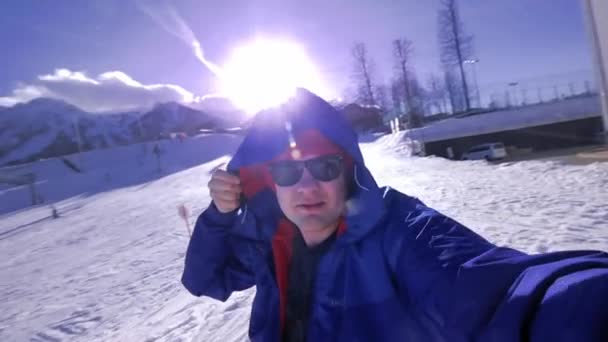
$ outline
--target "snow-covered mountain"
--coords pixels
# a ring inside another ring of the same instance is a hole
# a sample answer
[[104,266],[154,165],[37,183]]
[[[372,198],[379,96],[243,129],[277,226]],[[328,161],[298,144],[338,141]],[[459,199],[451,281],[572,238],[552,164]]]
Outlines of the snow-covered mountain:
[[182,105],[175,102],[169,102],[156,105],[154,108],[141,116],[140,120],[143,127],[144,135],[146,139],[153,139],[165,134],[173,132],[182,132],[190,134],[194,134],[201,129],[210,129],[223,126],[219,119],[215,117],[194,109]]
[[[209,97],[187,105],[174,102],[160,103],[150,109],[118,113],[91,113],[61,100],[46,98],[38,98],[26,103],[18,104],[12,107],[0,107],[0,166],[13,164],[17,164],[84,151],[122,145],[168,137],[172,133],[182,132],[192,136],[202,129],[209,129],[247,126],[248,117],[234,106],[228,99],[220,97]],[[347,115],[356,128],[358,124],[347,111]]]
[[158,104],[149,111],[120,113],[90,113],[60,100],[45,98],[40,98],[8,108],[0,108],[0,165],[21,163],[43,158],[53,157],[77,152],[120,145],[125,145],[144,140],[151,140],[167,136],[173,132],[195,133],[201,129],[211,129],[221,127],[233,127],[241,121],[243,116],[222,112],[210,114],[175,102]]
[[188,104],[188,107],[196,109],[210,114],[221,118],[224,117],[228,117],[233,118],[237,120],[241,120],[245,118],[245,113],[235,105],[232,101],[225,97],[221,96],[206,96],[208,97],[197,98],[193,102]]

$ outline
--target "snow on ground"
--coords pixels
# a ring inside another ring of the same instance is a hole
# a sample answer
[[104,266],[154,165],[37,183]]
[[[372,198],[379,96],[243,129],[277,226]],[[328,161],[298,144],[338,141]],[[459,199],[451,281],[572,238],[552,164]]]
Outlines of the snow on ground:
[[387,184],[405,193],[419,197],[423,202],[454,218],[499,245],[512,246],[531,253],[569,249],[579,249],[584,248],[608,250],[608,191],[608,163],[597,163],[584,166],[565,165],[561,163],[549,161],[532,161],[494,165],[481,161],[450,161],[437,157],[417,158],[406,158],[407,153],[382,153],[387,150],[371,144],[363,147],[371,169],[379,184]]
[[[210,201],[205,189],[212,168],[226,161],[239,140],[224,135],[194,139],[183,144],[167,142],[162,145],[166,157],[162,177],[157,174],[155,161],[139,147],[118,151],[106,150],[84,158],[85,174],[78,174],[46,160],[30,167],[45,181],[44,195],[51,198],[54,191],[61,218],[51,220],[49,207],[8,209],[5,200],[18,198],[16,190],[2,195],[0,208],[4,213],[0,218],[0,299],[3,304],[0,314],[0,341],[246,341],[250,306],[255,289],[236,293],[225,303],[205,298],[193,298],[181,286],[180,279],[188,238],[185,225],[177,215],[176,207],[183,203],[191,209],[191,223]],[[462,222],[495,243],[516,247],[531,253],[576,248],[608,249],[608,163],[579,166],[569,166],[551,162],[528,162],[494,165],[483,162],[453,162],[438,158],[413,158],[396,137],[382,137],[362,144],[363,152],[372,171],[380,184],[387,184],[412,195]]]

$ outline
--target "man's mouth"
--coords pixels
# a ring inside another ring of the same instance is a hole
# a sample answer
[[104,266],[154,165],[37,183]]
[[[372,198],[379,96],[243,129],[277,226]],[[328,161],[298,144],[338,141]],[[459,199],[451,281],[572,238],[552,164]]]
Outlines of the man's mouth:
[[323,202],[312,202],[310,203],[303,203],[296,206],[296,207],[306,209],[317,209],[322,207],[325,203]]

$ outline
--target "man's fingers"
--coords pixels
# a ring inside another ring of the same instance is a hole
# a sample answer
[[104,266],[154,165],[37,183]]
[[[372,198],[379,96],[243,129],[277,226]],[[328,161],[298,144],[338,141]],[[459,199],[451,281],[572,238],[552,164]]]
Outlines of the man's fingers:
[[218,168],[213,171],[211,179],[208,183],[209,192],[217,208],[222,212],[229,212],[237,209],[240,205],[240,195],[242,190],[240,184],[240,178],[223,170]]
[[239,207],[238,203],[234,202],[216,201],[214,201],[215,205],[219,211],[223,213],[227,213],[231,212],[235,210]]
[[223,212],[227,212],[232,211],[238,208],[240,205],[239,201],[233,199],[233,200],[213,199],[214,202],[217,208],[221,210]]
[[221,180],[228,183],[236,185],[240,184],[240,180],[238,176],[233,175],[224,170],[218,169],[213,174],[213,175],[212,179],[216,179]]
[[211,191],[211,196],[214,200],[217,199],[225,201],[236,201],[240,199],[240,193],[231,192],[223,191],[213,191],[215,190]]
[[226,165],[226,162],[222,162],[211,169],[210,174],[214,174],[217,170],[223,170],[225,165]]
[[242,190],[240,186],[215,179],[213,179],[209,182],[208,186],[210,190],[217,191],[224,191],[229,192],[240,193]]

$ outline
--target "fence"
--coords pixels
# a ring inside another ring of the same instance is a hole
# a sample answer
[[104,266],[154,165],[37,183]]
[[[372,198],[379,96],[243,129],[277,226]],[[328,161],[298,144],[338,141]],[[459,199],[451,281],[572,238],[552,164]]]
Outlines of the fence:
[[592,96],[597,94],[597,87],[593,73],[589,70],[578,71],[566,73],[512,81],[507,83],[497,83],[482,85],[472,90],[470,96],[473,107],[483,108],[500,109],[560,101],[566,99],[579,97]]

